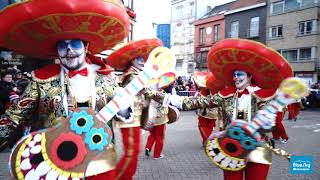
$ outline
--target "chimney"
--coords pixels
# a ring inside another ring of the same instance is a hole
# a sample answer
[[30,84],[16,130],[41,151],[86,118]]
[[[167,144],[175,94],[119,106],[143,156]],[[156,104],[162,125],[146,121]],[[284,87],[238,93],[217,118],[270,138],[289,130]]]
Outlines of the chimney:
[[211,11],[212,7],[211,9],[211,6],[207,6],[207,13]]

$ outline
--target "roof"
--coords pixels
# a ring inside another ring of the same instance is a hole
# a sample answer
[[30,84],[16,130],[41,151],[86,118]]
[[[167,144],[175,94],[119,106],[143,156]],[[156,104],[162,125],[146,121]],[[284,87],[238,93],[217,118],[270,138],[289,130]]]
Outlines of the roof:
[[234,2],[231,6],[229,10],[233,10],[241,8],[250,6],[262,3],[266,3],[268,1],[266,0],[238,0]]
[[214,16],[218,15],[222,15],[229,10],[233,3],[234,3],[237,1],[233,1],[222,5],[216,6],[210,10],[210,11],[200,18],[200,19],[204,19]]

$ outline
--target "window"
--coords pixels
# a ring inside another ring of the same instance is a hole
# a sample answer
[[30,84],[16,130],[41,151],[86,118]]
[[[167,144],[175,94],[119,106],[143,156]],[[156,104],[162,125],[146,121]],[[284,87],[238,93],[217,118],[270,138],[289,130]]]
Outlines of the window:
[[295,49],[285,50],[281,50],[281,54],[289,61],[294,62],[306,61],[309,61],[315,58],[316,56],[316,47],[308,47],[304,48]]
[[311,58],[312,50],[311,49],[313,48],[303,48],[299,49],[299,60],[310,60]]
[[277,25],[279,26],[270,27],[269,30],[269,38],[273,39],[274,38],[278,38],[283,37],[283,26],[281,25]]
[[179,59],[181,60],[177,59],[176,64],[176,71],[179,71],[177,72],[182,71],[183,61],[184,60]]
[[187,72],[189,73],[193,73],[194,69],[193,63],[189,63],[188,66]]
[[127,38],[128,42],[132,40],[133,40],[133,25],[134,24],[130,23],[128,37]]
[[176,18],[180,18],[183,17],[183,6],[181,5],[179,6],[177,6],[176,9]]
[[277,2],[271,3],[270,14],[276,14],[283,13],[284,11],[284,3],[285,5],[284,1],[281,1]]
[[207,56],[208,52],[202,52],[201,55],[200,63],[202,64],[206,64],[207,62]]
[[219,35],[220,28],[220,24],[216,24],[218,25],[214,25],[214,42],[216,42],[220,40],[220,33]]
[[297,61],[298,54],[297,56],[298,52],[298,50],[294,49],[296,50],[284,50],[283,49],[282,54],[286,60],[287,59],[289,61]]
[[308,20],[310,21],[305,21],[299,22],[299,30],[298,35],[305,35],[315,33],[317,30],[317,20]]
[[233,38],[238,38],[239,36],[239,21],[235,21],[231,23],[231,30],[230,37]]
[[252,17],[254,18],[251,18],[250,24],[249,37],[255,37],[259,36],[259,19],[261,18],[257,17]]
[[204,44],[205,42],[205,28],[200,28],[199,31],[199,44]]

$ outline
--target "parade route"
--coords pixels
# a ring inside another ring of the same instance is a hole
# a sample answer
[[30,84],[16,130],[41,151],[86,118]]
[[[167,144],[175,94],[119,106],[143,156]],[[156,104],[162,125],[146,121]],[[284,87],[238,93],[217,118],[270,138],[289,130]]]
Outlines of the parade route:
[[[141,151],[138,164],[137,172],[134,178],[136,180],[180,180],[185,179],[190,180],[194,179],[211,180],[223,180],[222,171],[215,166],[206,156],[200,142],[200,136],[198,131],[196,114],[193,112],[182,112],[179,121],[174,124],[167,125],[166,132],[165,146],[163,152],[165,158],[153,161],[152,156],[148,158],[144,155],[144,147],[148,133],[142,134],[143,140],[141,146]],[[276,146],[297,155],[312,155],[314,159],[314,171],[313,175],[290,175],[289,170],[289,162],[285,159],[281,157],[273,156],[273,164],[268,177],[269,180],[315,180],[320,179],[320,153],[319,149],[320,145],[319,137],[320,119],[320,110],[306,111],[301,111],[301,114],[296,122],[284,119],[284,123],[289,137],[289,140],[287,144],[276,143]],[[7,160],[9,156],[9,152],[2,152],[0,155],[0,179],[5,180],[9,179]],[[115,130],[118,154],[120,155],[122,146],[119,138],[119,131]]]

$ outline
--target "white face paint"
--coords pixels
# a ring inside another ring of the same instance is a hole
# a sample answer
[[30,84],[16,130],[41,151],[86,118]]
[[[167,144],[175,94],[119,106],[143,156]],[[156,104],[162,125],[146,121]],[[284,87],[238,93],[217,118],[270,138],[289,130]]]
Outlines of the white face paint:
[[142,70],[144,66],[145,62],[143,57],[138,57],[134,59],[132,63],[134,67],[139,68],[137,69]]
[[233,80],[237,89],[239,90],[243,90],[244,89],[248,86],[250,85],[250,78],[246,72],[245,71],[241,71],[237,70],[233,73]]
[[85,47],[83,41],[78,39],[74,39],[70,40],[66,40],[60,41],[57,43],[57,49],[60,60],[62,65],[69,70],[76,70],[82,67],[85,63]]

